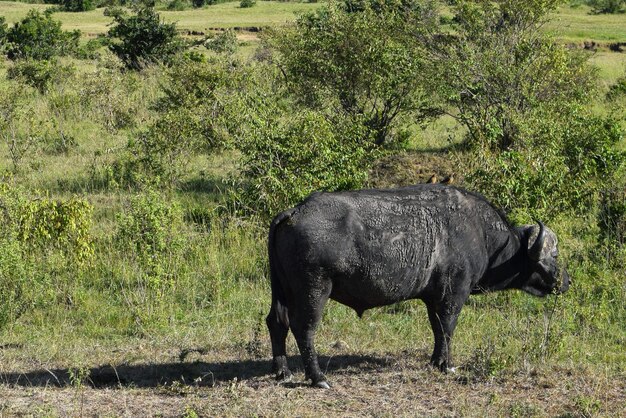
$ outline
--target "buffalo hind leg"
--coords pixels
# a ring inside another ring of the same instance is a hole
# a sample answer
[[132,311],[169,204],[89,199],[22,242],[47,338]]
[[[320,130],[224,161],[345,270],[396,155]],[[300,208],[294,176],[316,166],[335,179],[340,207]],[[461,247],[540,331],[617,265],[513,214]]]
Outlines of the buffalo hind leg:
[[275,374],[277,380],[288,381],[291,379],[291,372],[288,367],[286,352],[286,340],[288,332],[288,326],[282,323],[277,314],[277,309],[274,302],[266,319],[266,323],[270,334],[273,358],[273,371]]
[[454,301],[446,300],[436,303],[430,302],[426,304],[430,323],[433,331],[435,343],[433,352],[430,363],[444,373],[451,370],[451,342],[460,312],[465,300],[461,301],[452,300]]
[[312,386],[326,389],[330,388],[326,378],[320,369],[317,355],[314,346],[314,337],[316,329],[322,317],[322,312],[330,294],[330,286],[326,289],[317,289],[313,291],[302,292],[309,295],[316,294],[318,298],[299,298],[296,309],[289,309],[290,327],[297,343],[305,368],[306,377],[311,379]]

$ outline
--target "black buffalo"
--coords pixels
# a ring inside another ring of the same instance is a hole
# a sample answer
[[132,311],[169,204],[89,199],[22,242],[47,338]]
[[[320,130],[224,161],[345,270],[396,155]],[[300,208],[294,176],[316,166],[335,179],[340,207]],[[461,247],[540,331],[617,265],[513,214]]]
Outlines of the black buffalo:
[[450,344],[459,314],[470,294],[506,289],[520,289],[537,296],[563,292],[570,286],[567,271],[558,267],[557,235],[542,224],[513,228],[503,215],[481,196],[459,188],[436,184],[424,184],[391,190],[366,190],[332,193],[314,193],[299,205],[276,216],[271,224],[268,245],[271,276],[272,306],[266,321],[271,337],[274,369],[279,380],[291,376],[287,365],[285,341],[289,328],[293,333],[304,362],[306,374],[316,387],[330,387],[320,369],[313,343],[315,330],[328,297],[352,308],[360,315],[368,309],[410,299],[422,299],[426,305],[435,341],[431,363],[443,371],[450,367]]

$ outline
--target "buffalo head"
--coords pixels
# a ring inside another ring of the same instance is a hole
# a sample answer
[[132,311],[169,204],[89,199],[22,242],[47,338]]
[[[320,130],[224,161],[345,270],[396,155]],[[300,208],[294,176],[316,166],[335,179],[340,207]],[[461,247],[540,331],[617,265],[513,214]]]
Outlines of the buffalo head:
[[558,249],[558,240],[556,234],[542,223],[540,222],[536,225],[529,225],[520,227],[523,236],[527,237],[528,246],[527,253],[528,273],[525,280],[521,285],[521,289],[535,296],[544,296],[555,293],[562,293],[568,290],[570,283],[570,279],[566,269],[561,266],[558,259],[559,254]]

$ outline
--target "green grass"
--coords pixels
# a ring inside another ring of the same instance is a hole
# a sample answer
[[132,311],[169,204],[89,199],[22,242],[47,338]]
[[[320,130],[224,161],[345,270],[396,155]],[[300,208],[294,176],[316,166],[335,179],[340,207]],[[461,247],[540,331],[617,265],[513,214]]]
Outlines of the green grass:
[[589,13],[590,8],[583,6],[577,7],[561,6],[555,15],[553,20],[545,28],[556,33],[558,38],[567,43],[575,43],[579,44],[585,41],[595,41],[603,43],[620,42],[626,42],[626,14],[606,14],[598,15]]
[[[205,7],[201,9],[192,9],[181,11],[159,11],[163,19],[169,22],[176,22],[179,29],[186,31],[204,31],[208,28],[261,27],[280,25],[294,20],[297,14],[317,9],[323,3],[303,3],[291,2],[260,1],[252,8],[239,8],[239,2],[229,2]],[[547,29],[556,33],[566,43],[579,43],[590,40],[604,43],[615,42],[626,42],[626,14],[608,15],[589,15],[589,7],[574,7],[562,6],[554,16],[554,20],[547,25]],[[93,11],[77,13],[56,13],[55,17],[61,21],[65,30],[78,29],[88,35],[105,33],[112,19],[104,16],[102,8]],[[8,22],[14,22],[22,18],[32,7],[42,10],[50,6],[2,1],[0,5],[0,15],[5,16]]]
[[[158,11],[162,19],[168,22],[175,22],[180,31],[205,31],[209,28],[256,27],[254,28],[282,25],[295,20],[297,14],[318,8],[319,4],[311,3],[279,2],[272,1],[260,1],[252,8],[239,8],[239,2],[231,2],[218,4],[198,9],[190,9],[182,11]],[[106,33],[113,19],[103,15],[104,7],[92,11],[75,13],[59,12],[54,14],[54,18],[62,22],[64,30],[80,30],[84,35],[89,36]],[[29,9],[35,8],[41,10],[50,6],[44,5],[32,5],[24,3],[8,2],[2,1],[0,5],[0,14],[6,17],[7,22],[13,23],[24,17]]]

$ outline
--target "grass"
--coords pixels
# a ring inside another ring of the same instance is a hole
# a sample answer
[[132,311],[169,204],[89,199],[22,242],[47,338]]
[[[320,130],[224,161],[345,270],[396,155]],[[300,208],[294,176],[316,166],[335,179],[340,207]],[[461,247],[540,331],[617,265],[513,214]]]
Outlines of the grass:
[[590,14],[590,8],[585,6],[574,7],[568,6],[560,6],[553,21],[548,24],[546,28],[555,32],[560,39],[567,43],[575,43],[579,44],[585,41],[596,41],[601,43],[622,42],[626,42],[626,15],[622,14]]
[[[176,22],[179,29],[183,31],[205,31],[209,28],[256,27],[276,26],[293,21],[297,14],[317,9],[321,3],[309,3],[266,1],[258,1],[254,7],[241,9],[236,1],[207,6],[200,9],[192,9],[181,11],[159,11],[162,18],[169,22]],[[577,7],[563,6],[558,9],[553,21],[547,25],[547,29],[556,33],[564,42],[580,44],[585,41],[596,41],[601,43],[626,42],[626,14],[608,15],[595,15],[589,13],[590,8],[583,6]],[[112,19],[103,15],[103,8],[94,11],[75,13],[56,12],[55,17],[61,21],[65,30],[78,29],[89,36],[106,33]],[[31,7],[42,10],[50,6],[3,1],[0,4],[0,15],[5,16],[8,22],[13,23],[24,17]]]
[[[280,25],[293,21],[297,14],[315,9],[320,6],[315,3],[281,2],[273,1],[259,1],[254,7],[246,8],[239,8],[239,2],[228,2],[204,7],[200,9],[190,9],[182,11],[174,11],[160,10],[159,13],[164,21],[177,23],[178,29],[182,31],[205,31],[209,28],[230,28],[237,27],[248,28],[252,27],[257,28]],[[64,30],[80,30],[85,36],[93,36],[106,33],[113,19],[103,15],[104,7],[92,11],[75,13],[63,12],[55,12],[55,19],[61,21]],[[42,10],[50,6],[2,1],[0,5],[0,14],[6,17],[7,22],[12,23],[16,22],[23,18],[30,9],[35,8]]]
[[[77,195],[94,205],[92,234],[97,258],[85,268],[69,268],[51,254],[43,254],[28,283],[36,295],[21,316],[0,329],[0,415],[154,416],[346,415],[493,416],[624,416],[623,401],[626,396],[626,296],[622,272],[611,270],[589,258],[585,219],[562,219],[552,226],[558,231],[575,283],[570,292],[558,298],[537,299],[518,292],[473,297],[461,313],[452,351],[460,373],[443,375],[427,366],[433,342],[424,305],[419,300],[367,311],[360,321],[352,310],[331,301],[328,305],[315,342],[333,388],[332,392],[308,389],[293,337],[288,340],[290,363],[296,374],[294,384],[278,385],[270,374],[270,345],[263,319],[269,309],[265,225],[219,216],[220,195],[229,187],[228,175],[237,171],[238,153],[192,156],[180,189],[163,193],[164,202],[180,202],[185,222],[174,232],[183,242],[178,250],[164,253],[166,275],[155,281],[136,258],[136,250],[120,249],[113,239],[120,227],[119,214],[128,212],[128,199],[140,191],[100,186],[89,176],[94,164],[100,168],[120,156],[134,128],[107,129],[95,110],[78,106],[65,120],[79,145],[66,154],[34,153],[13,180],[32,192],[64,199]],[[164,19],[177,21],[183,30],[203,30],[209,27],[278,25],[293,18],[293,11],[319,7],[313,4],[260,2],[251,9],[238,9],[238,3],[217,4],[198,11],[162,12]],[[441,138],[461,136],[452,120],[443,118],[420,133],[408,154],[392,164],[406,164],[400,184],[419,171],[426,179],[432,170],[454,171],[454,163],[445,153],[429,154],[448,145]],[[155,71],[136,76],[127,73],[117,78],[100,77],[97,84],[114,86],[114,94],[101,97],[102,103],[136,111],[138,126],[145,126],[155,115],[151,106],[159,95],[161,74]],[[98,10],[82,14],[57,13],[67,29],[78,28],[90,35],[105,32],[108,20]],[[591,57],[606,88],[624,73],[625,55],[601,51]],[[15,21],[33,6],[20,3],[1,2],[0,13]],[[562,8],[560,14],[585,21],[610,18],[585,15],[584,9]],[[95,72],[95,62],[75,62],[79,76]],[[45,98],[39,97],[36,120],[49,120]],[[0,168],[3,172],[10,166],[3,143]],[[605,39],[604,26],[591,39]],[[0,83],[5,83],[6,63],[0,70]],[[68,87],[73,91],[83,87],[80,81]],[[384,171],[380,182],[394,180]]]

